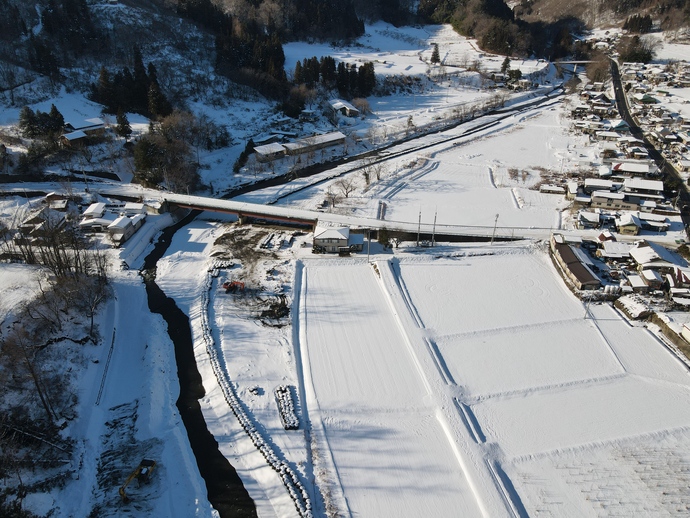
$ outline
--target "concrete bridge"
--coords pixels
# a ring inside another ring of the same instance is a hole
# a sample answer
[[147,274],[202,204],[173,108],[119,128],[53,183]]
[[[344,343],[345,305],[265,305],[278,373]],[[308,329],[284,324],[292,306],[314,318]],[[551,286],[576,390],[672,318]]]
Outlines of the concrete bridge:
[[411,240],[419,234],[421,240],[454,241],[467,241],[472,240],[483,241],[493,239],[499,240],[528,239],[548,239],[554,230],[563,233],[569,232],[550,228],[494,226],[472,226],[468,225],[411,221],[395,221],[346,215],[320,211],[251,203],[186,195],[166,193],[163,198],[164,203],[171,209],[178,207],[236,215],[241,222],[272,222],[314,229],[318,222],[328,225],[347,226],[353,229],[371,230],[376,231],[384,228],[391,233],[397,233]]

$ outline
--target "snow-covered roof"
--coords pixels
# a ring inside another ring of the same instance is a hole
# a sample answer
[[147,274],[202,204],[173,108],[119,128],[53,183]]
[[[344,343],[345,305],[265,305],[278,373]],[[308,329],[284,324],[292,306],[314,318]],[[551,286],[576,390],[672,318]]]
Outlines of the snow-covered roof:
[[92,118],[86,119],[82,121],[76,122],[71,122],[71,121],[66,124],[67,126],[73,128],[76,132],[77,130],[92,129],[106,125],[102,119],[95,117],[97,118]]
[[586,178],[584,184],[585,188],[604,188],[610,190],[613,186],[613,181],[604,179],[596,178]]
[[107,204],[100,202],[91,204],[84,212],[82,215],[92,217],[100,217],[104,212]]
[[317,226],[314,232],[314,239],[331,239],[348,240],[350,231],[348,227],[321,227]]
[[624,181],[624,189],[640,189],[653,191],[662,192],[664,188],[663,182],[658,180],[650,180],[634,177],[636,178],[626,178]]
[[123,229],[132,224],[132,220],[126,216],[120,216],[111,223],[107,228],[111,230],[118,229]]
[[626,172],[644,174],[649,173],[650,169],[649,164],[641,163],[624,162],[620,162],[613,165],[611,169],[613,171]]
[[656,270],[652,270],[648,269],[641,272],[641,276],[648,281],[657,282],[662,282],[662,278],[660,274]]
[[605,191],[594,191],[592,194],[592,198],[603,198],[623,200],[626,196],[622,193],[613,192]]
[[294,142],[284,144],[283,147],[289,150],[297,150],[301,148],[318,145],[323,145],[341,141],[347,137],[342,132],[337,131],[328,133],[306,137]]
[[581,211],[579,214],[580,219],[590,223],[597,224],[599,224],[600,220],[600,214],[598,213],[585,211]]
[[634,246],[633,244],[623,242],[613,241],[604,241],[602,244],[603,251],[603,255],[607,257],[629,257],[630,251]]
[[270,143],[263,145],[254,147],[254,151],[258,154],[267,155],[277,154],[281,153],[285,151],[285,149],[282,144],[276,143]]
[[646,284],[640,275],[634,274],[632,274],[628,276],[628,280],[630,284],[633,288],[646,288],[647,286]]
[[350,103],[344,100],[340,99],[333,99],[329,101],[329,105],[335,110],[339,110],[344,108],[350,111],[359,112],[359,110]]
[[617,220],[617,224],[620,228],[620,226],[628,226],[633,225],[639,228],[641,225],[640,221],[637,216],[630,212],[626,212],[621,215]]
[[130,202],[126,202],[122,210],[129,213],[136,212],[141,213],[145,212],[145,205],[142,203]]
[[675,265],[682,266],[688,266],[681,257],[662,246],[652,242],[644,242],[639,244],[629,252],[631,256],[640,266],[651,265],[654,263],[658,266],[671,266]]
[[100,227],[107,227],[116,220],[116,215],[112,213],[106,213],[101,216],[86,219],[80,222],[79,225],[81,228]]
[[79,130],[63,134],[62,137],[63,138],[69,141],[73,141],[88,137],[87,136],[85,132]]
[[138,224],[139,221],[144,220],[146,219],[147,215],[144,213],[139,213],[135,215],[131,218],[132,225],[133,224],[134,225]]

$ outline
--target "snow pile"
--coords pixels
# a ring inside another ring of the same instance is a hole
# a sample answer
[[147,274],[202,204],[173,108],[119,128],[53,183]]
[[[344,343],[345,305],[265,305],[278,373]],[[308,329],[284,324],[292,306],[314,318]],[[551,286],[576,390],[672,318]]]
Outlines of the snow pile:
[[[241,425],[252,441],[254,445],[264,457],[268,463],[279,475],[295,505],[300,516],[306,518],[312,518],[312,505],[308,494],[297,474],[285,461],[278,456],[274,450],[257,429],[245,410],[221,363],[208,319],[209,293],[213,285],[213,280],[218,274],[224,263],[216,261],[209,269],[206,278],[206,289],[202,291],[201,308],[201,318],[202,336],[213,370],[226,401]],[[284,414],[281,410],[281,419]]]

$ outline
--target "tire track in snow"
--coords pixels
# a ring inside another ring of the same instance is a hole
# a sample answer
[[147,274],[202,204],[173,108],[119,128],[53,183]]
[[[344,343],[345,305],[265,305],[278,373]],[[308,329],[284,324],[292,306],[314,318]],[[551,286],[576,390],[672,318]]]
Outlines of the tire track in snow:
[[453,401],[463,422],[472,436],[476,443],[484,443],[486,439],[476,418],[469,406],[461,402],[458,398],[454,397]]
[[562,319],[546,322],[542,322],[527,324],[521,324],[510,326],[498,327],[465,332],[452,333],[441,335],[436,335],[436,339],[448,339],[452,340],[493,336],[508,333],[513,334],[528,331],[535,328],[539,328],[546,329],[552,327],[559,327],[569,323],[581,322],[582,318],[570,318],[568,319]]
[[495,181],[493,169],[492,167],[488,167],[489,182],[494,189],[498,189],[497,188]]
[[473,396],[464,396],[463,399],[475,403],[483,402],[491,399],[502,398],[506,399],[517,397],[524,397],[536,393],[557,391],[580,386],[608,383],[630,376],[625,372],[593,378],[588,378],[558,383],[520,389],[475,395]]
[[507,475],[503,470],[498,462],[487,459],[486,463],[497,487],[498,487],[505,502],[513,518],[528,518],[528,515],[512,483]]

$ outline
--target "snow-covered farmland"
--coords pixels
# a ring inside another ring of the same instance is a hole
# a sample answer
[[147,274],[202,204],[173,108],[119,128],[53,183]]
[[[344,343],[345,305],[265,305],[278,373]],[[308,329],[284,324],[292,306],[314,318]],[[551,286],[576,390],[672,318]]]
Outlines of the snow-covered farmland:
[[[375,255],[371,265],[361,257],[343,258],[314,257],[296,243],[275,248],[273,263],[235,264],[210,282],[208,317],[222,371],[220,380],[203,343],[203,293],[208,290],[211,244],[226,231],[221,223],[199,220],[180,232],[159,264],[158,283],[190,313],[199,367],[207,394],[201,401],[209,428],[243,479],[262,516],[298,516],[281,483],[228,408],[222,387],[229,382],[261,436],[294,470],[307,489],[316,517],[336,510],[347,516],[505,516],[509,515],[588,516],[676,513],[688,506],[686,495],[690,420],[690,378],[686,367],[645,328],[632,326],[607,304],[585,306],[565,288],[542,247],[528,244],[470,245],[437,248],[436,258],[398,251],[393,255]],[[276,327],[261,325],[247,296],[221,293],[219,283],[232,277],[259,285],[265,295],[285,293],[292,301],[291,325]],[[284,430],[272,391],[282,385],[294,386],[300,430]]]
[[[465,257],[437,261],[404,258],[377,263],[382,279],[366,264],[307,262],[302,277],[300,337],[310,418],[322,447],[327,447],[344,496],[353,514],[411,516],[427,512],[448,517],[462,507],[464,516],[496,513],[494,492],[505,491],[507,508],[525,509],[529,515],[596,516],[614,508],[621,515],[647,510],[675,512],[688,503],[681,495],[689,459],[675,448],[688,442],[690,376],[684,366],[645,329],[632,327],[607,305],[585,307],[562,286],[543,251],[513,246],[469,253]],[[674,466],[671,477],[657,477],[653,472],[667,461]],[[489,465],[498,465],[511,479],[485,476]],[[449,459],[456,462],[454,478],[446,474]],[[644,465],[629,473],[637,456]],[[607,485],[606,472],[616,477]],[[579,468],[563,469],[569,462]],[[545,466],[551,477],[542,477]]]
[[479,508],[446,434],[447,429],[434,404],[430,404],[428,386],[414,353],[370,265],[360,263],[341,265],[317,261],[308,263],[303,274],[300,328],[300,346],[305,367],[305,388],[310,417],[320,447],[330,450],[322,458],[331,459],[350,512],[355,515],[370,516],[477,515]]

